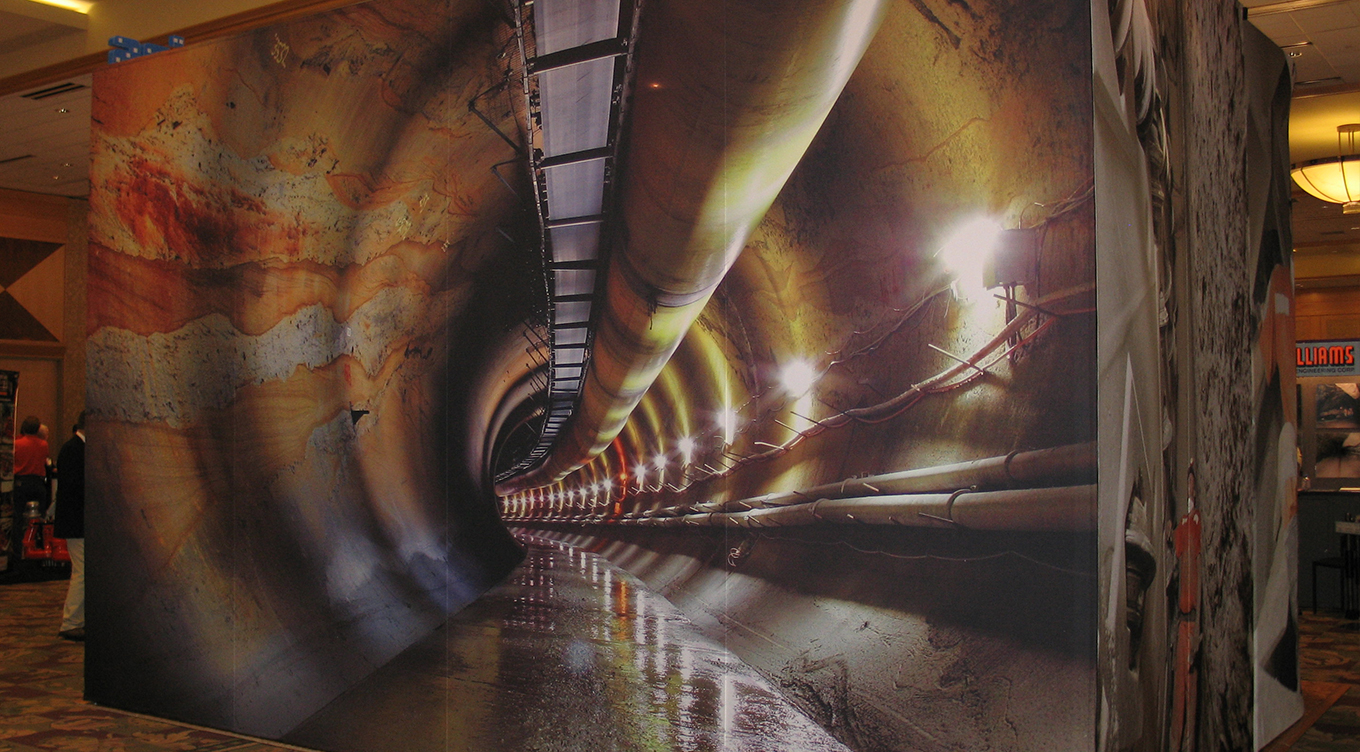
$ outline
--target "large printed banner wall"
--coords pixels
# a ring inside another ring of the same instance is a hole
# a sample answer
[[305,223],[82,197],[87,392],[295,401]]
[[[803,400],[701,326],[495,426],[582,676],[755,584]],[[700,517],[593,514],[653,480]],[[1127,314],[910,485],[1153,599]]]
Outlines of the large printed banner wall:
[[1111,750],[1258,749],[1287,728],[1303,711],[1298,679],[1295,415],[1287,125],[1290,78],[1279,50],[1227,4],[1118,0],[1105,14],[1096,2],[1094,30],[1100,400],[1101,748]]
[[1292,721],[1299,709],[1293,616],[1293,424],[1287,188],[1280,163],[1288,77],[1226,3],[904,0],[496,0],[376,0],[111,66],[95,75],[88,340],[90,480],[88,696],[93,701],[326,750],[1139,750],[1252,747]]
[[491,263],[503,242],[494,231],[516,208],[488,167],[509,155],[500,138],[468,112],[465,101],[495,82],[497,48],[486,4],[379,3],[101,70],[94,83],[88,353],[91,487],[89,697],[112,704],[271,737],[285,732],[503,577],[519,555],[477,490],[460,427],[471,409],[467,394],[499,312],[524,304],[505,268]]

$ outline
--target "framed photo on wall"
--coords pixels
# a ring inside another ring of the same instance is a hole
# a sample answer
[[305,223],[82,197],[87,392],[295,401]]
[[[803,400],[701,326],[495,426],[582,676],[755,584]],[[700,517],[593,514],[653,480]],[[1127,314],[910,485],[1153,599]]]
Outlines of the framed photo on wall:
[[1332,431],[1318,431],[1316,445],[1315,472],[1317,478],[1360,478],[1360,432]]
[[1360,429],[1360,384],[1352,383],[1323,383],[1318,385],[1315,393],[1316,409],[1316,428],[1321,429]]

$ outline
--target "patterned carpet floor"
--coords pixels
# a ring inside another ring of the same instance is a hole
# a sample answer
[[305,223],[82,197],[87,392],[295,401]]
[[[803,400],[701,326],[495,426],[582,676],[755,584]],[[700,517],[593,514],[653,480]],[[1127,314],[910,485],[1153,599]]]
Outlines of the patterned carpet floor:
[[1354,752],[1360,749],[1360,633],[1355,622],[1348,622],[1336,613],[1313,614],[1306,611],[1300,616],[1300,677],[1305,700],[1305,713],[1303,718],[1262,752]]
[[[303,749],[93,705],[82,700],[84,645],[56,638],[67,583],[58,581],[0,585],[0,752],[161,752],[165,750],[215,752],[278,752]],[[1305,614],[1300,617],[1302,687],[1306,702],[1305,717],[1265,748],[1264,752],[1355,752],[1360,749],[1360,630],[1336,614]]]
[[93,705],[83,700],[84,644],[58,639],[57,634],[67,583],[60,580],[0,585],[0,752],[163,752],[167,750],[206,752],[279,752],[300,748],[266,743],[224,732],[199,728]]

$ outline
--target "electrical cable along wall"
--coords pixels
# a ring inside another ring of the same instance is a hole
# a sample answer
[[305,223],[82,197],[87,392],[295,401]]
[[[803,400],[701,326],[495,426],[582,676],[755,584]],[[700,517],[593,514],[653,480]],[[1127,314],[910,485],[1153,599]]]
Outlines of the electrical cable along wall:
[[[849,749],[1158,749],[1215,700],[1218,685],[1176,671],[1181,634],[1202,626],[1224,656],[1247,636],[1212,629],[1217,599],[1197,623],[1188,568],[1230,517],[1215,496],[1199,495],[1203,539],[1187,508],[1186,466],[1218,479],[1222,468],[1203,447],[1217,426],[1192,417],[1200,386],[1189,341],[1208,305],[1192,296],[1208,245],[1186,237],[1187,177],[1204,168],[1176,118],[1183,105],[1225,130],[1185,81],[1242,63],[1159,56],[1204,30],[1171,3],[842,0],[601,1],[372,0],[325,14],[112,67],[96,76],[89,331],[92,521],[89,694],[96,701],[277,738],[325,718],[325,705],[379,672],[508,575],[520,555],[511,534],[601,554],[664,599]],[[1205,595],[1227,582],[1207,567],[1196,572]],[[457,681],[443,682],[444,705],[461,707]],[[1279,645],[1271,611],[1256,639]]]
[[[1070,62],[1089,55],[1089,6],[1065,3],[1020,12],[941,10],[934,23],[909,4],[886,3],[877,13],[847,8],[835,18],[878,26],[806,151],[781,142],[778,119],[763,123],[760,140],[722,139],[721,130],[779,107],[740,98],[750,65],[685,66],[695,49],[755,46],[749,28],[771,36],[790,26],[676,19],[742,10],[649,4],[640,21],[623,196],[662,185],[674,206],[706,205],[680,191],[688,182],[645,177],[696,151],[729,143],[759,146],[761,155],[798,160],[681,342],[652,382],[616,436],[589,462],[570,474],[536,473],[498,485],[506,521],[608,555],[666,595],[852,748],[915,748],[944,737],[966,747],[1083,748],[1090,741],[1096,705],[1092,626],[1095,622],[1095,260],[1091,161],[1089,72]],[[705,236],[672,209],[670,229],[626,223],[628,250]],[[638,327],[649,338],[665,334],[645,309],[613,319],[607,308],[598,328]],[[604,296],[627,299],[640,289],[614,254]],[[731,174],[692,183],[704,189],[745,197]],[[673,114],[676,126],[643,143],[643,124]],[[1001,23],[1019,38],[1042,37],[1043,45],[997,41]],[[691,101],[725,108],[709,128]],[[759,70],[805,70],[768,55]],[[968,693],[949,677],[959,670],[974,678]],[[647,267],[660,279],[668,273],[659,255]],[[702,97],[720,89],[731,95],[720,103]],[[580,456],[573,441],[556,449]]]

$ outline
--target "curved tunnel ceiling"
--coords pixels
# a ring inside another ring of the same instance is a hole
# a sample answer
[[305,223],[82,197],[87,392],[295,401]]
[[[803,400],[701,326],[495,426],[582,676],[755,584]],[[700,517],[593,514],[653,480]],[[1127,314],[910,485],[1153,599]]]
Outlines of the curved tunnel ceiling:
[[[592,361],[578,412],[546,464],[499,487],[506,517],[564,510],[621,516],[672,507],[678,500],[736,500],[879,473],[1090,441],[1091,163],[1087,130],[1090,78],[1082,68],[1085,20],[1073,6],[956,14],[944,27],[906,3],[806,0],[798,14],[756,3],[650,3],[638,33],[634,90],[619,160],[620,227],[612,238]],[[111,281],[94,353],[115,352],[92,408],[117,416],[140,403],[156,418],[155,395],[124,395],[137,381],[116,364],[130,360],[113,327],[157,337],[230,308],[233,326],[254,337],[312,305],[333,352],[288,354],[269,374],[302,367],[325,402],[382,434],[382,450],[355,459],[373,500],[387,495],[396,468],[403,501],[430,525],[422,496],[445,497],[418,477],[448,451],[479,506],[490,479],[544,423],[542,334],[524,322],[542,319],[542,284],[523,158],[498,135],[520,127],[524,104],[507,85],[515,31],[481,5],[449,21],[449,61],[434,56],[406,80],[374,75],[340,94],[283,76],[284,40],[251,40],[251,76],[280,79],[270,99],[203,73],[204,90],[181,94],[188,72],[163,75],[160,111],[104,106],[106,151],[151,123],[191,122],[209,146],[190,144],[183,159],[221,150],[209,181],[245,185],[233,206],[203,199],[193,215],[160,216],[136,197],[167,195],[182,203],[173,175],[134,170],[100,176],[114,186],[137,180],[96,210],[95,241],[150,256],[139,272],[194,288],[190,309],[164,308],[155,327],[136,322]],[[942,250],[957,229],[979,216],[1032,234],[1034,259],[1024,281],[962,296]],[[304,71],[381,69],[391,45],[310,49]],[[268,212],[285,183],[297,195],[333,196],[339,205],[281,221]],[[342,153],[308,140],[313,117],[351,118]],[[379,512],[409,552],[429,547],[405,513]],[[254,256],[277,244],[296,257],[296,269],[260,269]],[[195,249],[204,265],[182,274],[162,246]],[[176,398],[181,408],[218,407],[212,389]],[[316,426],[287,416],[293,454]],[[420,440],[438,423],[457,435],[446,449]],[[177,147],[178,131],[151,137],[149,152]],[[358,116],[369,98],[389,104],[387,117]],[[418,410],[389,386],[408,383],[425,404]],[[280,421],[272,402],[260,401],[257,423]],[[377,304],[395,298],[403,317],[379,315]],[[119,274],[94,253],[91,276]],[[238,304],[233,284],[243,279],[256,294]],[[345,165],[348,172],[315,177],[319,164]],[[1027,28],[1038,47],[999,30]],[[407,417],[383,423],[383,408]]]
[[594,315],[594,339],[577,410],[546,460],[528,473],[497,485],[502,492],[554,483],[603,451],[612,442],[712,294],[817,131],[875,31],[881,9],[879,0],[803,2],[797,8],[756,3],[718,5],[657,3],[644,14],[636,53],[638,85],[626,126],[628,149],[621,168],[619,221],[613,229],[613,249],[604,278],[601,310]]
[[[1061,123],[1081,119],[1089,85],[1077,70],[1036,92],[1020,48],[998,47],[982,64],[953,58],[960,34],[893,4],[884,11],[877,2],[809,3],[802,13],[763,17],[759,4],[722,10],[702,4],[648,4],[638,40],[636,81],[620,190],[624,219],[608,269],[590,369],[580,407],[546,464],[496,487],[511,517],[576,509],[579,517],[605,517],[668,507],[677,498],[740,499],[778,488],[802,488],[852,475],[1090,440],[1090,426],[1079,420],[1090,393],[1061,393],[1043,385],[1074,378],[1056,364],[1083,361],[1092,303],[1089,144],[1076,143]],[[942,249],[956,230],[978,217],[1027,234],[1036,267],[1023,284],[962,297]],[[1004,24],[1043,24],[1043,10],[974,18],[971,33],[984,37]],[[827,460],[845,435],[879,435],[881,452]],[[1032,383],[1044,404],[1004,399],[1018,377]],[[1037,419],[1043,414],[1073,416],[1068,426]],[[805,371],[802,385],[786,386],[789,369]],[[1073,27],[1082,19],[1064,15],[1053,28]],[[997,434],[986,428],[993,420],[1014,428]],[[991,297],[1019,289],[1014,304]],[[926,417],[896,419],[911,410]],[[1046,53],[1056,63],[1064,49]]]
[[[544,465],[493,490],[492,478],[531,446],[546,419],[545,267],[521,129],[526,101],[513,87],[515,32],[489,3],[408,1],[357,5],[325,17],[111,67],[97,79],[90,266],[89,407],[101,439],[90,459],[105,488],[105,556],[124,569],[90,590],[122,604],[117,641],[146,649],[117,652],[89,684],[94,698],[111,691],[108,677],[147,676],[148,706],[260,734],[278,733],[501,579],[518,554],[502,523],[519,520],[691,524],[706,514],[764,511],[807,492],[839,498],[880,491],[937,518],[980,513],[988,525],[1086,530],[1087,443],[1094,437],[1089,6],[1040,4],[981,10],[953,2],[933,20],[908,1],[800,0],[795,6],[744,2],[648,2],[640,20],[630,112],[620,134],[617,232],[610,236],[590,375],[576,417]],[[1033,263],[989,288],[953,255],[951,237],[980,217],[1013,232]],[[1033,480],[1068,519],[1007,517],[1005,492]],[[981,479],[996,482],[974,497],[922,498]],[[894,474],[935,467],[929,482]],[[818,507],[772,511],[817,519]],[[221,717],[238,693],[251,701]],[[266,689],[250,695],[240,676]]]

